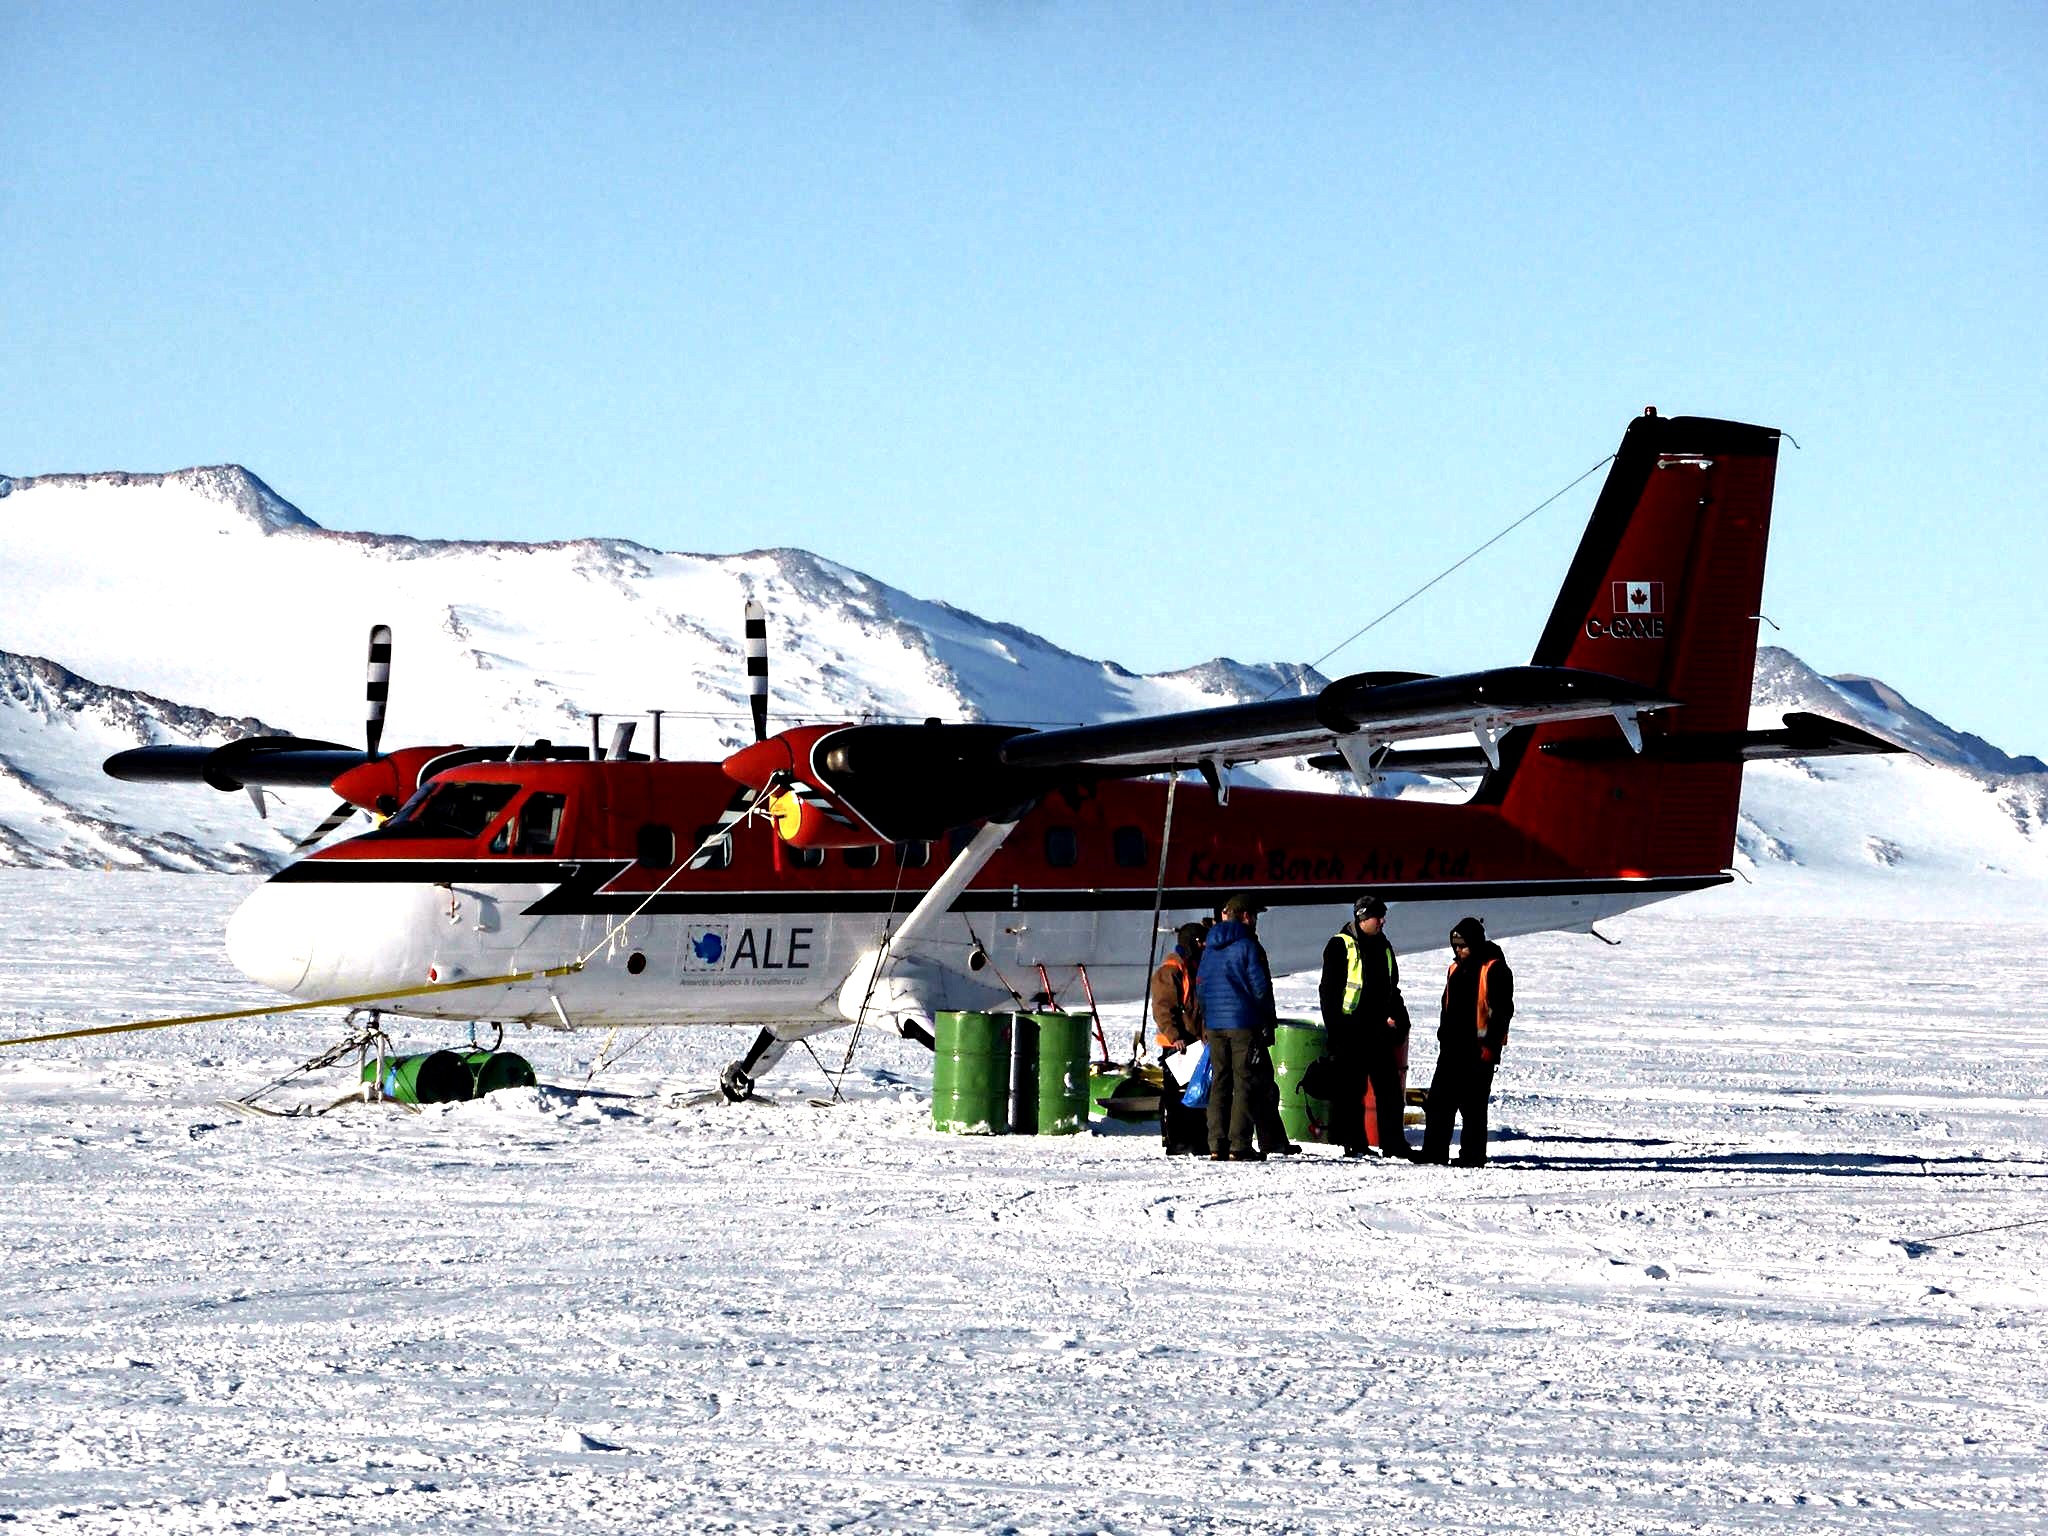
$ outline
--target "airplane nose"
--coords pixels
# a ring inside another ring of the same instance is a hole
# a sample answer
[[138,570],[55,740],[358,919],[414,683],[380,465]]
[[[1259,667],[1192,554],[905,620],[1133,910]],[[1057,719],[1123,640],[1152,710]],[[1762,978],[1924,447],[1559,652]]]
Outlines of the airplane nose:
[[237,908],[226,928],[226,947],[232,964],[251,979],[285,993],[295,992],[305,980],[313,957],[312,928],[302,903],[293,900],[294,893],[269,883],[256,890]]

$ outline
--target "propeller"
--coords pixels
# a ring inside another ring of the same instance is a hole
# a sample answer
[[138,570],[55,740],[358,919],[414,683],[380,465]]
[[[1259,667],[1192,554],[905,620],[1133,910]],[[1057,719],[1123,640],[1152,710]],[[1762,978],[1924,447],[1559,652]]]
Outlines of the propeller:
[[750,599],[745,604],[745,637],[746,665],[755,738],[757,743],[767,738],[768,667],[765,611],[757,601]]
[[392,631],[388,626],[380,624],[370,630],[366,683],[367,705],[366,738],[367,751],[372,758],[379,756],[387,706],[392,650]]
[[[366,745],[370,759],[378,758],[387,709],[392,653],[392,631],[388,625],[377,624],[370,629],[366,673]],[[292,845],[293,854],[303,853],[326,839],[355,813],[359,807],[342,800],[313,831]]]
[[352,816],[358,808],[349,802],[343,801],[338,804],[318,826],[315,830],[292,845],[292,852],[296,854],[305,852],[320,843]]

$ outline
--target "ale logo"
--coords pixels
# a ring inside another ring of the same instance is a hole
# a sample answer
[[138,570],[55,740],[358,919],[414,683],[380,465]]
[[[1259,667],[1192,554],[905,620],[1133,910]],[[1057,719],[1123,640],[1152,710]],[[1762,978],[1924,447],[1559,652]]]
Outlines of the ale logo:
[[717,970],[724,959],[727,947],[727,929],[722,925],[709,926],[693,926],[686,931],[681,967],[686,971]]

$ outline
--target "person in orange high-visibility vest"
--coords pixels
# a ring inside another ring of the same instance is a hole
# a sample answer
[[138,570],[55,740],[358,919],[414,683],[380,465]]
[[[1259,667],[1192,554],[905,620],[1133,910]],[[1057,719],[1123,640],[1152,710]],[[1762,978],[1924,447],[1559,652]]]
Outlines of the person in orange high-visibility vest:
[[[1203,946],[1204,931],[1199,924],[1191,923],[1179,927],[1176,947],[1151,977],[1150,1006],[1162,1059],[1193,1047],[1203,1039],[1201,1004],[1195,993],[1195,978]],[[1206,1109],[1182,1106],[1179,1089],[1169,1067],[1162,1088],[1162,1139],[1167,1155],[1208,1155]]]
[[1470,915],[1460,920],[1450,933],[1452,956],[1441,1005],[1438,1064],[1429,1090],[1422,1162],[1447,1163],[1449,1156],[1454,1116],[1463,1120],[1457,1163],[1463,1166],[1481,1166],[1486,1162],[1487,1114],[1493,1080],[1513,1013],[1513,976],[1499,947],[1486,938],[1482,919]]

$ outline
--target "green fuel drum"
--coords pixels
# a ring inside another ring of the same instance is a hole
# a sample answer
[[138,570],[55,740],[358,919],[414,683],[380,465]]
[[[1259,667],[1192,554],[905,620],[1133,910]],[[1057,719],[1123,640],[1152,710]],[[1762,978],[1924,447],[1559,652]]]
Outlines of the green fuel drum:
[[[385,1098],[404,1104],[429,1104],[466,1101],[474,1095],[475,1083],[470,1069],[463,1059],[451,1051],[439,1050],[428,1053],[384,1058],[381,1091]],[[363,1063],[362,1082],[378,1081],[379,1062],[373,1057]]]
[[1008,1014],[1011,1027],[1008,1090],[1006,1102],[1007,1130],[1015,1135],[1036,1135],[1039,1129],[1039,1099],[1038,1015],[1026,1013]]
[[1089,1060],[1092,1022],[1087,1014],[1039,1013],[1029,1016],[1037,1027],[1037,1133],[1048,1135],[1075,1135],[1086,1129],[1090,1099]]
[[1160,1118],[1163,1074],[1157,1066],[1093,1068],[1090,1074],[1089,1092],[1095,1118],[1125,1122],[1155,1121]]
[[1281,1118],[1291,1141],[1327,1143],[1331,1111],[1327,1101],[1306,1097],[1301,1090],[1301,1078],[1312,1063],[1327,1054],[1327,1035],[1322,1025],[1300,1020],[1282,1020],[1278,1025],[1271,1054],[1279,1098]]
[[934,1129],[960,1134],[993,1135],[1008,1131],[1011,1072],[1012,1022],[1010,1014],[943,1011],[935,1015],[932,1108]]
[[537,1078],[529,1062],[516,1053],[478,1050],[467,1053],[463,1058],[464,1064],[472,1075],[475,1096],[479,1098],[502,1089],[537,1086]]

